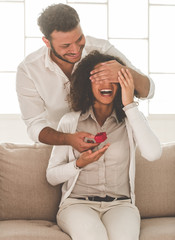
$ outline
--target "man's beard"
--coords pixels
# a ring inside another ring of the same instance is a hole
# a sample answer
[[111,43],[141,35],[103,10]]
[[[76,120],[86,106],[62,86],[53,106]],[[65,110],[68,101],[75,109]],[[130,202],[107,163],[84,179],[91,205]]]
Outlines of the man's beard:
[[62,56],[57,53],[52,44],[50,40],[50,42],[51,50],[54,55],[61,60],[68,63],[73,64],[75,64],[63,58]]

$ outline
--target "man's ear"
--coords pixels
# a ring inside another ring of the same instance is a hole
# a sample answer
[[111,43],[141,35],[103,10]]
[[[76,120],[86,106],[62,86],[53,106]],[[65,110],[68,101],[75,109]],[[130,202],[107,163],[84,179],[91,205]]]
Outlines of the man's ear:
[[45,37],[43,35],[42,39],[46,46],[49,48],[52,47],[50,45],[50,41]]

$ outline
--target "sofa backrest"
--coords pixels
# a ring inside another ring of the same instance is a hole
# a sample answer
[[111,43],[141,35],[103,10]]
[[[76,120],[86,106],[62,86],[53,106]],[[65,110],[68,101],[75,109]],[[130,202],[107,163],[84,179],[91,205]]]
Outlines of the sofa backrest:
[[175,142],[171,142],[173,143],[162,144],[162,154],[161,158],[155,161],[150,162],[141,157],[139,150],[137,148],[136,155],[136,177],[135,186],[136,200],[136,204],[140,211],[142,217],[145,218],[154,217],[158,217],[175,216]]
[[[41,144],[26,145],[7,143],[5,143],[0,145],[0,220],[15,219],[35,219],[55,221],[61,196],[60,190],[61,186],[54,187],[48,184],[46,177],[46,170],[52,147]],[[136,203],[141,213],[141,217],[146,217],[175,216],[175,143],[163,145],[163,153],[161,159],[154,162],[148,162],[141,156],[139,150],[136,151]]]
[[53,187],[47,183],[46,176],[46,169],[48,164],[48,160],[51,152],[52,147],[41,144],[28,145],[24,145],[8,143],[3,143],[5,144],[0,144],[0,220],[11,219],[35,219],[55,221],[61,194],[60,191],[60,186],[56,187]]

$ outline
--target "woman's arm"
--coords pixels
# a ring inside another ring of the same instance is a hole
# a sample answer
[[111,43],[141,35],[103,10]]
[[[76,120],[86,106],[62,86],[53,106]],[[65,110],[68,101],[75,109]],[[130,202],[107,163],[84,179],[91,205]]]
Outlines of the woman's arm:
[[134,86],[133,78],[129,70],[122,69],[119,73],[119,77],[118,79],[120,83],[122,91],[122,102],[124,106],[123,110],[124,110],[128,120],[129,124],[131,127],[133,132],[134,138],[137,144],[140,149],[142,156],[146,158],[147,160],[152,161],[157,159],[160,158],[161,154],[161,148],[160,143],[158,139],[152,131],[148,124],[148,123],[146,119],[142,113],[138,110],[137,105],[137,104],[133,102],[133,98]]
[[[72,148],[71,146],[65,145],[57,145],[59,146],[54,146],[50,157],[46,173],[46,175],[48,182],[52,185],[56,185],[65,182],[76,175],[80,171],[76,166],[76,160],[73,153]],[[63,116],[60,121],[57,129],[59,132],[68,134],[69,133],[74,133],[76,129],[77,119],[70,113]]]
[[67,181],[71,178],[78,174],[78,172],[81,170],[75,167],[76,161],[77,160],[73,158],[73,154],[70,163],[69,160],[69,148],[71,148],[72,147],[62,145],[64,146],[54,146],[50,157],[48,166],[46,172],[46,176],[49,183],[54,186]]
[[135,141],[139,148],[142,156],[148,160],[153,161],[160,158],[162,152],[160,143],[158,139],[151,129],[146,119],[143,114],[139,111],[136,105],[136,103],[132,103],[123,108],[127,117],[129,124],[132,128],[133,134]]

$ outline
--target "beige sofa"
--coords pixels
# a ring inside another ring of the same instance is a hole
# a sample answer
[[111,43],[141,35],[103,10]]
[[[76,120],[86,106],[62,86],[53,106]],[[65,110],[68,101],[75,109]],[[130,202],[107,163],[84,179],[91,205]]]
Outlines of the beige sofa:
[[[56,224],[55,219],[60,199],[60,186],[53,187],[47,183],[45,173],[49,157],[51,151],[51,147],[43,145],[24,145],[5,143],[0,145],[0,240],[70,240],[69,236],[61,231]],[[149,162],[141,157],[138,150],[136,154],[136,204],[140,211],[142,218],[141,227],[140,240],[175,240],[175,143],[163,144],[163,153],[161,159],[154,162]]]

